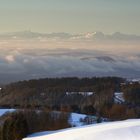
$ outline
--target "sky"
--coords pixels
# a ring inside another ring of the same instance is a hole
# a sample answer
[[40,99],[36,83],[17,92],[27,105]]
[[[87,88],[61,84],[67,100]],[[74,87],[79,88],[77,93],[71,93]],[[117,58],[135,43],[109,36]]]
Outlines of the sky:
[[140,17],[140,0],[0,0],[0,32],[12,32],[25,30],[29,30],[37,32],[47,32],[45,33],[55,32],[81,33],[96,31],[101,31],[105,33],[112,33],[117,31],[129,34],[135,34],[140,35],[140,20],[139,15]]

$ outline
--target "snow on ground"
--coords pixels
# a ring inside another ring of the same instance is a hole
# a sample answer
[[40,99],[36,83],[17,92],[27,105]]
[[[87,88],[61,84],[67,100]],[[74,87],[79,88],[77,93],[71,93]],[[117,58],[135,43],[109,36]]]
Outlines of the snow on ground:
[[[89,124],[93,124],[97,123],[97,117],[92,115],[88,115],[75,113],[71,113],[70,115],[69,122],[73,128],[73,126],[76,127],[81,126]],[[105,118],[101,118],[101,122],[108,122],[109,120]]]
[[25,140],[140,140],[140,119],[136,119],[138,120],[130,120],[115,122],[102,123],[98,124],[89,125],[81,127],[77,127],[58,131],[50,132],[43,132],[34,134],[34,135],[27,138],[22,139]]
[[55,133],[60,132],[58,131],[43,131],[45,132],[40,132],[29,135],[28,138],[38,137],[41,136]]
[[66,95],[72,95],[77,94],[85,96],[90,96],[94,94],[94,92],[66,92]]
[[1,116],[7,112],[12,112],[16,110],[14,109],[0,109],[0,116]]
[[73,126],[82,126],[83,124],[84,123],[79,120],[82,120],[87,116],[83,114],[71,113],[70,120],[69,118],[69,123]]
[[114,102],[116,103],[120,103],[120,104],[125,102],[125,100],[122,92],[115,92],[114,95]]
[[[92,115],[81,114],[75,113],[70,113],[69,119],[68,120],[69,124],[73,127],[81,126],[89,124],[93,124],[97,122],[97,117]],[[58,111],[54,111],[51,113],[59,116],[62,112]],[[105,122],[103,121],[109,121],[107,119],[103,118],[101,118],[101,121]]]

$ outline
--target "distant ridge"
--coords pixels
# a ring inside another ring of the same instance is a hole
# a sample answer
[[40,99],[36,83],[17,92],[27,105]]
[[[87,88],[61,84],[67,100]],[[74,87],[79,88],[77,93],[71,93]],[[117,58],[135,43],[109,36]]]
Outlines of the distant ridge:
[[139,35],[131,34],[125,34],[120,32],[116,32],[112,34],[105,34],[102,32],[90,32],[82,34],[72,34],[63,32],[53,33],[43,33],[33,32],[29,30],[25,30],[25,31],[14,32],[4,33],[0,33],[0,38],[4,38],[8,37],[12,38],[16,37],[19,38],[17,37],[24,38],[38,38],[40,37],[53,38],[70,39],[105,39],[122,40],[136,40],[140,39],[140,36]]

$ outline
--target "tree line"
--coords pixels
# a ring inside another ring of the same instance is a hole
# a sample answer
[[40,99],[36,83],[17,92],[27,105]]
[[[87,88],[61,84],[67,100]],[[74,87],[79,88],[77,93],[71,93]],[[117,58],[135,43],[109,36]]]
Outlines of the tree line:
[[68,113],[63,113],[59,112],[59,113],[45,111],[27,110],[18,110],[12,113],[8,113],[0,117],[0,140],[21,140],[28,135],[36,132],[45,131],[62,129],[70,127],[70,125],[68,121],[69,115]]

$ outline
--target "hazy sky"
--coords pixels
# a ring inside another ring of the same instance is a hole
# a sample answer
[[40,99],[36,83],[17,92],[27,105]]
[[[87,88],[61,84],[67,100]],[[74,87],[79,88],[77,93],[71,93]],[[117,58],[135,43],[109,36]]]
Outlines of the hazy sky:
[[126,33],[135,34],[140,34],[140,0],[0,0],[0,32],[8,32],[15,31],[28,30],[40,32],[60,32],[79,33],[95,31],[101,31],[107,33],[112,33],[118,31]]

